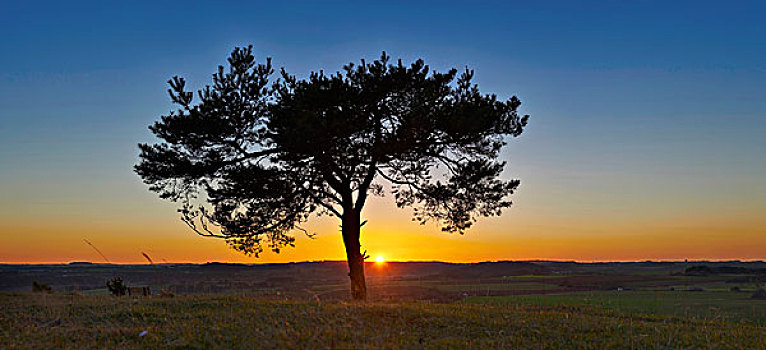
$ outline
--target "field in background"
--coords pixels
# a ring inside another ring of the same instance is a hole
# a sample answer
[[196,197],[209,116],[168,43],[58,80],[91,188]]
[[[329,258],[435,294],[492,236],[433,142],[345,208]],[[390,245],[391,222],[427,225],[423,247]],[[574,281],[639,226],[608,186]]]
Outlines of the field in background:
[[[218,347],[231,348],[509,348],[611,347],[668,348],[766,348],[766,301],[750,298],[766,276],[766,263],[611,263],[589,264],[549,262],[507,262],[472,264],[424,263],[369,263],[367,267],[371,304],[350,304],[345,264],[341,262],[254,265],[216,264],[116,265],[80,263],[65,265],[0,265],[0,348],[102,347],[106,346],[200,348]],[[149,297],[110,297],[103,283],[116,276],[123,277],[129,286],[149,286],[154,293]],[[51,285],[53,293],[32,293],[33,282]]]

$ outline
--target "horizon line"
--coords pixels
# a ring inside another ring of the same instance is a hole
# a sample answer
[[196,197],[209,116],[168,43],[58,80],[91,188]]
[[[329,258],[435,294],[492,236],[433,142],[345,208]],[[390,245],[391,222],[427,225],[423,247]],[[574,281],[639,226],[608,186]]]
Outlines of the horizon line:
[[[541,259],[519,260],[504,259],[496,260],[488,260],[468,262],[458,262],[439,260],[387,260],[382,263],[430,263],[463,264],[500,263],[504,262],[551,263],[567,263],[590,264],[619,263],[724,263],[728,262],[733,263],[766,263],[766,259],[713,259],[659,259],[615,260],[575,260]],[[234,265],[248,265],[252,266],[263,265],[297,264],[308,263],[347,263],[347,260],[308,260],[284,262],[255,262],[251,263],[243,262],[210,261],[202,262],[161,262],[157,263],[139,262],[97,262],[89,261],[75,260],[66,262],[0,262],[0,265],[68,265],[77,264],[110,265],[120,266],[183,265],[225,264]],[[373,260],[368,260],[364,263],[376,264],[377,262]]]

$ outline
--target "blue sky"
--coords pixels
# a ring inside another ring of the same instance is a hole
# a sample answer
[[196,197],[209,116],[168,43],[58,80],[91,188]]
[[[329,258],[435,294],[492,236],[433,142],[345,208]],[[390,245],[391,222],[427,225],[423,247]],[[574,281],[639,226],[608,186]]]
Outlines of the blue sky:
[[[543,232],[554,231],[542,218],[557,222],[608,217],[620,221],[614,227],[629,227],[649,220],[694,223],[701,218],[720,217],[714,224],[723,226],[730,220],[747,223],[760,233],[764,222],[757,217],[766,209],[766,63],[766,4],[755,2],[578,1],[468,2],[231,2],[38,2],[4,3],[0,18],[0,175],[0,240],[20,229],[35,232],[35,223],[94,224],[94,232],[137,222],[177,222],[172,207],[157,200],[130,170],[137,157],[136,143],[154,140],[146,126],[171,109],[164,83],[173,75],[185,76],[195,88],[205,83],[234,46],[253,44],[257,58],[273,57],[274,63],[301,77],[313,70],[335,71],[347,62],[377,58],[383,50],[406,61],[421,57],[438,70],[467,66],[475,70],[480,89],[506,97],[516,95],[523,101],[523,112],[533,114],[526,134],[512,142],[505,156],[511,161],[506,176],[523,179],[512,214]],[[587,227],[575,231],[587,234]]]

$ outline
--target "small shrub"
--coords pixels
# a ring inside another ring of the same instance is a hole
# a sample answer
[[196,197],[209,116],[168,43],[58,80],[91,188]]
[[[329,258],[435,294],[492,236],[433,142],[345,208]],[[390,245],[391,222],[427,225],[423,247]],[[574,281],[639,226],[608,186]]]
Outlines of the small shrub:
[[45,293],[51,293],[52,289],[49,285],[45,283],[41,283],[37,281],[33,281],[32,286],[33,286],[33,290],[34,292]]
[[760,288],[755,291],[755,293],[750,297],[753,299],[766,300],[766,290],[762,289],[764,288]]
[[160,291],[160,297],[171,298],[175,297],[175,294],[171,291],[169,289],[161,288]]
[[741,290],[738,286],[734,286],[730,288],[730,291],[735,292],[740,292]]
[[123,281],[120,277],[116,277],[111,280],[106,282],[106,285],[112,295],[117,296],[123,296],[126,294],[127,290],[127,286],[126,286]]

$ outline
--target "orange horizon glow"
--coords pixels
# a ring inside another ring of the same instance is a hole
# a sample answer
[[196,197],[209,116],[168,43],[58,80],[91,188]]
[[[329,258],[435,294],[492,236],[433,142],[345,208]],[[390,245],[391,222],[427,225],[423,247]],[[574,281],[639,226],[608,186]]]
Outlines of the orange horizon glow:
[[[498,217],[482,218],[464,235],[442,233],[436,224],[420,225],[411,221],[410,211],[398,209],[385,198],[373,198],[362,214],[369,222],[363,228],[361,237],[362,249],[371,257],[384,256],[385,261],[437,261],[461,263],[492,261],[567,261],[590,262],[661,261],[743,261],[766,260],[766,218],[762,216],[760,198],[723,198],[718,200],[719,208],[695,206],[682,199],[674,208],[667,204],[645,208],[640,201],[633,207],[612,207],[598,203],[570,207],[566,210],[556,206],[546,194],[527,198],[523,192],[515,196],[515,205]],[[311,219],[305,227],[317,235],[313,240],[296,231],[296,246],[276,254],[266,249],[260,258],[248,257],[231,249],[222,240],[199,237],[179,221],[172,203],[163,202],[147,192],[141,192],[149,206],[136,208],[105,204],[97,208],[59,215],[56,211],[48,213],[45,221],[35,220],[31,212],[14,214],[15,207],[8,206],[3,214],[8,217],[0,222],[0,263],[33,263],[106,262],[83,239],[91,242],[114,264],[146,264],[145,252],[156,263],[190,263],[223,262],[257,264],[314,261],[345,261],[345,251],[336,219],[325,216]],[[724,205],[729,211],[720,210]]]
[[[421,226],[405,221],[378,218],[369,222],[362,234],[362,249],[375,259],[382,257],[385,262],[432,261],[467,263],[490,261],[566,261],[589,262],[664,261],[743,261],[766,260],[762,247],[766,245],[766,229],[749,229],[747,223],[738,225],[702,223],[701,227],[677,225],[667,223],[651,225],[647,224],[618,227],[613,234],[606,226],[599,228],[592,224],[577,233],[573,229],[549,227],[544,234],[536,224],[513,222],[504,229],[506,221],[512,221],[510,216],[481,221],[464,236],[441,233],[436,226]],[[335,220],[321,220],[312,227],[319,234],[313,240],[298,234],[295,248],[284,249],[280,255],[266,250],[260,258],[248,257],[231,249],[221,240],[198,237],[173,219],[156,224],[155,228],[119,227],[85,233],[74,224],[69,227],[40,225],[10,228],[2,227],[3,232],[14,230],[16,234],[3,236],[0,248],[0,263],[58,263],[81,262],[106,263],[95,250],[82,241],[87,238],[114,264],[149,264],[142,254],[147,253],[155,263],[190,263],[223,262],[258,264],[315,261],[345,261],[344,247]]]

